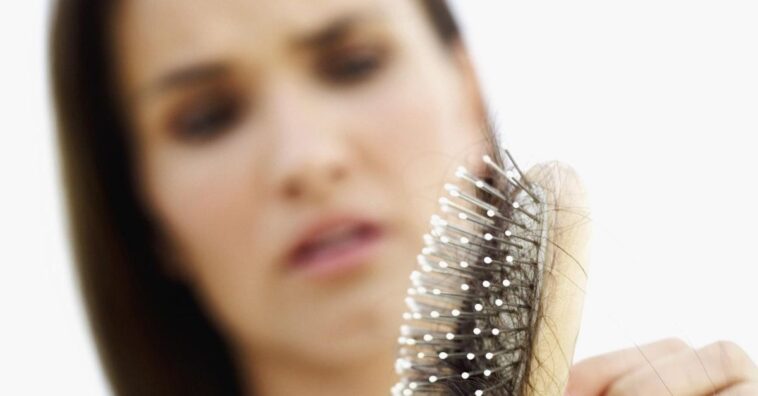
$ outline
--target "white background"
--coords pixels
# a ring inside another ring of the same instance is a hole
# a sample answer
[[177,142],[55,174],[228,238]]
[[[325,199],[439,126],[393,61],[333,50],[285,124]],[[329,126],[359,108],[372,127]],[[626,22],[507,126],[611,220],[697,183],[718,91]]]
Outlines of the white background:
[[[735,340],[758,359],[756,240],[758,190],[755,173],[758,168],[758,5],[753,1],[646,0],[624,1],[480,2],[457,0],[452,3],[458,11],[490,102],[512,151],[524,166],[555,158],[575,166],[591,193],[595,232],[585,315],[576,358],[676,335],[697,346],[721,339]],[[45,0],[4,1],[0,7],[1,44],[0,103],[3,124],[0,142],[0,395],[108,394],[92,348],[69,260],[50,111],[45,58],[48,4]]]

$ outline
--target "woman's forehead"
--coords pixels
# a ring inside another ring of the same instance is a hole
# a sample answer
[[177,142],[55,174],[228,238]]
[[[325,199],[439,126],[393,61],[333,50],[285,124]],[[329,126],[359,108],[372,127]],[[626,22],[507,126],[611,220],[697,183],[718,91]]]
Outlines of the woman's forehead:
[[206,61],[211,58],[239,56],[242,48],[248,56],[271,56],[298,43],[313,43],[333,30],[350,25],[393,24],[407,25],[404,21],[416,10],[413,3],[407,0],[182,0],[165,1],[144,0],[124,1],[117,11],[114,35],[120,63],[126,69],[121,71],[131,85],[143,85],[180,64]]

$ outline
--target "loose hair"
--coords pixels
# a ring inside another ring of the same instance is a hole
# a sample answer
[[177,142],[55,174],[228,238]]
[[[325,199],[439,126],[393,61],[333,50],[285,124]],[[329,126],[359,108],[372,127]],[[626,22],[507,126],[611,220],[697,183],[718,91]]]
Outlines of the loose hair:
[[[79,283],[100,357],[113,390],[118,395],[236,395],[242,392],[228,345],[219,333],[188,287],[166,275],[156,246],[157,226],[139,204],[131,165],[132,153],[112,87],[113,56],[107,31],[114,0],[59,0],[56,5],[51,34],[51,71],[57,118],[58,141],[62,164],[70,229]],[[442,43],[449,47],[460,38],[459,30],[445,0],[418,0]]]

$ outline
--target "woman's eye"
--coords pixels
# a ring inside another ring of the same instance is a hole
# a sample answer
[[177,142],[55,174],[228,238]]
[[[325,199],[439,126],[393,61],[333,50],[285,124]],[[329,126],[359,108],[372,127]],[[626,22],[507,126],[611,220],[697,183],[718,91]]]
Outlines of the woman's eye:
[[352,50],[333,52],[325,56],[325,58],[319,65],[319,72],[322,78],[328,82],[338,84],[348,84],[355,83],[366,80],[378,72],[383,65],[386,57],[384,51],[376,49],[356,49]]
[[229,93],[212,93],[199,96],[182,106],[170,122],[170,129],[177,139],[184,142],[194,143],[205,142],[221,135],[236,125],[242,117],[243,106],[241,98]]

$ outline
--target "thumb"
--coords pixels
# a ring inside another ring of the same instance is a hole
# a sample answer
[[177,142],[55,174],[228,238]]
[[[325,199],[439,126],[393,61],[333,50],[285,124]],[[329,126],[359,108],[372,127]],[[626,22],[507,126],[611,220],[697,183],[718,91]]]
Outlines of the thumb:
[[525,174],[527,181],[541,187],[547,195],[547,216],[548,236],[541,295],[537,312],[538,318],[533,338],[530,370],[526,385],[527,395],[563,395],[572,361],[576,339],[579,331],[587,274],[587,246],[591,231],[586,191],[573,169],[557,162],[536,165]]

